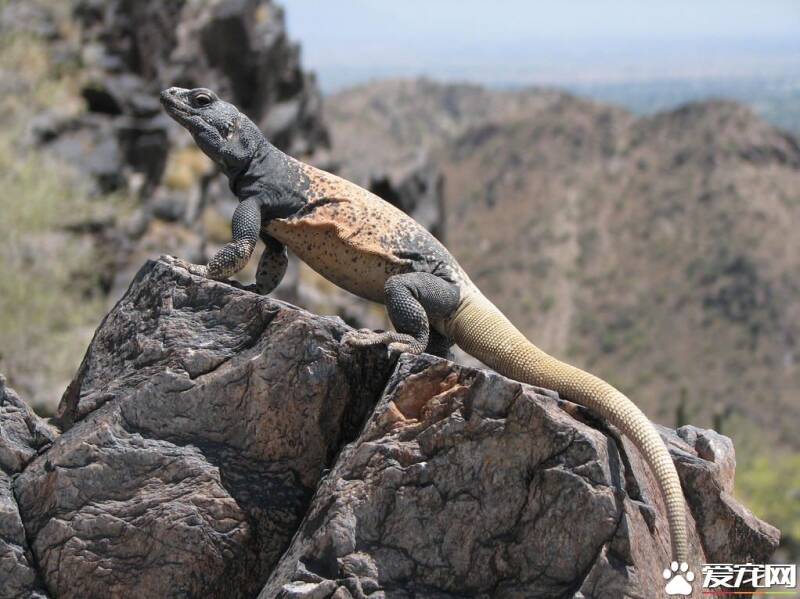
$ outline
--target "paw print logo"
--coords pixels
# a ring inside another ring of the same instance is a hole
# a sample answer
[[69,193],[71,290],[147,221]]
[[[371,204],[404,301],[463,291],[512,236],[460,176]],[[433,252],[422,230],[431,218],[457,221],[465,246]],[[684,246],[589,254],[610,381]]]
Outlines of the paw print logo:
[[680,563],[673,561],[668,569],[664,569],[662,574],[663,578],[668,581],[665,587],[666,594],[670,596],[689,596],[693,592],[690,584],[695,578],[694,572],[688,571],[688,564],[684,562]]

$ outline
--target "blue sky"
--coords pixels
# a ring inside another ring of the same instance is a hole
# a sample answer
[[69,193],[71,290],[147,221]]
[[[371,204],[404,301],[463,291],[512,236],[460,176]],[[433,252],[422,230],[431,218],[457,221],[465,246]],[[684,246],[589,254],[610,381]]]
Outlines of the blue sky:
[[636,0],[564,0],[560,2],[445,0],[368,1],[364,0],[284,0],[290,36],[302,43],[304,65],[316,71],[327,90],[377,77],[426,75],[446,79],[464,79],[496,84],[513,83],[556,83],[677,78],[772,76],[800,73],[800,0],[767,0],[746,2],[738,0]]

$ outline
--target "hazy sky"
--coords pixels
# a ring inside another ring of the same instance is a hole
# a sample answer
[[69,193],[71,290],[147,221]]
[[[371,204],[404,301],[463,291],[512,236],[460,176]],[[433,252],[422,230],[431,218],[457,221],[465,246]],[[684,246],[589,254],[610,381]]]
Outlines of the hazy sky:
[[800,0],[766,0],[745,2],[740,0],[578,0],[557,2],[445,0],[284,0],[290,36],[302,43],[304,65],[318,72],[324,88],[330,89],[376,77],[427,75],[440,78],[469,79],[491,83],[552,83],[681,77],[723,77],[759,74],[800,73]]

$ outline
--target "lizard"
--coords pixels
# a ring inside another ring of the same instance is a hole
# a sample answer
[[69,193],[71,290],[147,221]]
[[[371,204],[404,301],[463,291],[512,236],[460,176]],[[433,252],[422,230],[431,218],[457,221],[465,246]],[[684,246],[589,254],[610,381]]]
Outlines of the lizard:
[[404,212],[358,185],[289,156],[271,144],[253,121],[209,89],[172,87],[161,92],[160,100],[167,114],[190,133],[199,147],[227,176],[230,189],[239,201],[232,219],[232,239],[211,257],[206,265],[184,263],[191,273],[222,281],[241,270],[249,262],[259,238],[265,243],[252,290],[267,295],[280,283],[287,266],[287,247],[309,266],[331,282],[363,298],[384,304],[395,331],[378,332],[364,329],[350,332],[344,341],[354,346],[386,344],[390,352],[429,353],[445,357],[454,343],[492,369],[517,381],[555,390],[560,396],[583,405],[600,415],[630,438],[653,472],[666,506],[673,559],[686,563],[688,551],[685,505],[681,484],[669,452],[655,427],[630,399],[604,380],[551,356],[530,342],[477,287],[442,243]]

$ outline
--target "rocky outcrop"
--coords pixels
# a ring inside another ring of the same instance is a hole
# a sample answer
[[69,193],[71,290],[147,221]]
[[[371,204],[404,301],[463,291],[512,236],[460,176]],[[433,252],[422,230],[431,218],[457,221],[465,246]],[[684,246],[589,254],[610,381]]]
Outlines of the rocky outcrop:
[[[304,159],[329,146],[328,133],[322,119],[322,97],[313,75],[301,67],[299,46],[288,38],[282,7],[269,0],[160,1],[96,0],[73,0],[59,11],[64,22],[53,26],[48,44],[54,62],[72,73],[83,100],[72,98],[70,106],[83,105],[85,109],[57,107],[34,118],[29,128],[33,144],[76,169],[88,192],[101,198],[112,192],[128,200],[125,207],[109,211],[109,217],[75,228],[85,233],[106,258],[98,267],[101,291],[116,302],[143,261],[164,252],[196,261],[206,260],[229,235],[229,220],[236,201],[216,166],[202,154],[186,131],[164,115],[158,100],[159,91],[170,86],[209,87],[226,100],[234,103],[257,123],[275,146]],[[13,0],[9,9],[0,13],[8,23],[26,12],[20,0]],[[298,298],[296,286],[282,290],[287,298]],[[59,38],[60,28],[74,33]]]
[[[627,441],[583,409],[550,392],[429,356],[402,356],[396,365],[382,348],[354,349],[340,342],[347,327],[337,318],[315,316],[291,305],[189,274],[175,258],[148,262],[98,329],[79,370],[62,399],[57,420],[63,432],[59,437],[9,390],[0,387],[0,551],[0,596],[103,597],[456,597],[649,596],[663,588],[662,569],[670,559],[664,509],[650,473]],[[735,463],[731,441],[711,431],[685,427],[676,433],[664,430],[686,489],[691,511],[691,562],[766,560],[777,545],[778,531],[754,517],[730,495]]]
[[258,592],[298,526],[323,470],[330,465],[341,444],[354,437],[389,372],[389,363],[381,351],[353,352],[338,342],[346,327],[336,318],[317,318],[294,307],[218,283],[205,283],[163,261],[148,263],[100,327],[75,378],[62,400],[58,417],[65,431],[44,454],[33,460],[15,482],[16,495],[34,555],[46,587],[55,597],[162,597],[166,596],[251,597]]
[[161,113],[157,92],[171,85],[212,88],[252,117],[279,147],[303,155],[327,143],[327,132],[321,121],[321,97],[312,76],[300,68],[299,47],[287,39],[282,9],[268,0],[224,0],[206,3],[181,0],[167,4],[149,0],[144,2],[75,0],[74,15],[81,32],[80,57],[84,82],[81,92],[87,107],[86,114],[64,122],[43,119],[36,129],[42,142],[90,175],[104,192],[142,184],[147,196],[162,179],[170,146],[169,140],[179,129]]
[[736,462],[734,448],[730,439],[713,431],[684,426],[676,431],[677,435],[692,447],[693,451],[681,450],[681,444],[673,437],[669,438],[684,492],[691,507],[708,563],[765,563],[772,554],[778,539],[778,530],[756,519],[733,495]]
[[[552,392],[514,383],[494,373],[464,368],[430,357],[402,357],[361,437],[343,451],[331,473],[323,480],[302,527],[260,597],[372,597],[382,590],[386,597],[656,597],[664,591],[663,567],[671,561],[663,506],[651,475],[633,447],[581,408],[561,400]],[[684,482],[694,523],[691,527],[691,563],[767,560],[777,545],[778,531],[754,517],[730,496],[734,459],[731,441],[712,432],[685,426],[679,436],[662,428]]]

